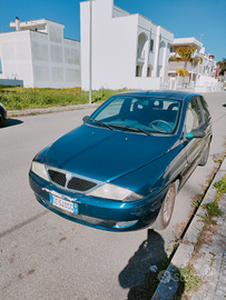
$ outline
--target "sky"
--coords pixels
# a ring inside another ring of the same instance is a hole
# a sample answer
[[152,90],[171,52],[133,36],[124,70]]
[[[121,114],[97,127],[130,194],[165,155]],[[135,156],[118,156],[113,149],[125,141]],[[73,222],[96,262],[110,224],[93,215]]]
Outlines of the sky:
[[[151,20],[154,24],[159,25],[174,33],[174,38],[190,37],[194,37],[199,40],[201,39],[205,48],[206,52],[214,55],[216,61],[220,61],[226,57],[226,0],[170,0],[114,0],[114,4],[132,14],[137,13]],[[65,24],[64,36],[71,39],[80,40],[80,0],[0,0],[0,32],[7,32],[12,30],[8,24],[15,21],[15,17],[19,18],[21,22],[44,18],[61,23]]]

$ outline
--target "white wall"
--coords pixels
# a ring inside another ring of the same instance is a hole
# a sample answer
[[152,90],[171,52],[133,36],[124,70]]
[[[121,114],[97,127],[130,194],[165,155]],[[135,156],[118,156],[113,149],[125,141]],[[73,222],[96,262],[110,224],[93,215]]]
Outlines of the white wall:
[[[93,1],[93,21],[92,58],[93,62],[92,66],[93,72],[93,89],[98,89],[102,87],[115,89],[128,86],[128,77],[135,76],[135,66],[136,46],[137,24],[137,15],[126,17],[112,18],[112,10],[111,1],[100,0],[98,1]],[[82,89],[89,89],[89,2],[81,2],[80,19],[81,17],[81,43]]]
[[44,22],[45,27],[42,31],[28,30],[24,30],[0,34],[0,55],[2,66],[2,73],[0,78],[9,79],[18,79],[23,80],[25,87],[51,87],[56,88],[79,87],[81,86],[80,62],[80,42],[72,40],[66,39],[63,36],[64,25],[62,24],[43,19],[41,20],[37,20],[37,25],[39,21]]
[[6,79],[19,79],[24,81],[24,85],[28,86],[32,86],[33,82],[34,82],[32,69],[31,56],[30,33],[29,31],[15,31],[17,32],[4,33],[0,34],[0,54],[2,66],[2,74],[1,78]]
[[31,41],[32,57],[34,78],[35,86],[44,87],[64,88],[69,87],[81,87],[80,68],[80,42],[72,40],[62,38],[60,33],[55,31],[55,35],[51,37],[46,34],[42,34],[35,31],[31,31]]
[[207,92],[214,92],[218,91],[219,88],[218,79],[212,78],[208,76],[205,76],[201,75],[199,79],[197,81],[195,87],[195,92],[200,92],[198,93]]
[[[137,14],[132,15],[113,6],[113,0],[94,0],[92,8],[92,38],[92,89],[108,88],[112,89],[127,88],[141,88],[146,89],[157,88],[161,78],[146,78],[149,59],[149,46],[151,34],[156,39],[160,38],[156,35],[157,27],[149,20]],[[82,89],[89,90],[89,39],[90,1],[80,2],[80,19],[81,41],[81,75]],[[147,42],[145,46],[145,57],[143,68],[142,78],[136,77],[137,56],[138,42],[138,37],[140,33],[144,33],[147,37]],[[169,32],[161,29],[166,36]],[[170,33],[171,43],[174,35]],[[158,42],[155,41],[155,48]],[[156,56],[152,55],[151,60]],[[114,15],[119,17],[111,17]],[[156,51],[159,51],[158,46]]]

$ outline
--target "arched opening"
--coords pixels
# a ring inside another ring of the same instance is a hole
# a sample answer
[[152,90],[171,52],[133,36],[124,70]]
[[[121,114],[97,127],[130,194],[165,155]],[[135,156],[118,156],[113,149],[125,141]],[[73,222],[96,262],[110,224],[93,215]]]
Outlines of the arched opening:
[[163,66],[164,58],[165,51],[166,45],[164,41],[162,41],[161,43],[160,41],[159,48],[159,55],[158,62],[158,66],[162,66],[161,67]]
[[141,33],[138,37],[137,50],[137,56],[136,73],[136,77],[146,77],[147,75],[147,67],[148,49],[148,38],[146,34],[145,33]]
[[136,77],[142,77],[143,64],[137,64],[136,69]]
[[158,62],[157,73],[157,77],[161,77],[164,78],[165,67],[166,57],[166,43],[163,41],[161,41],[159,45],[159,51]]
[[148,39],[146,34],[142,33],[138,36],[138,45],[137,54],[137,58],[140,59],[144,60],[145,58],[146,53],[145,50],[146,52],[146,47]]
[[148,65],[147,70],[147,77],[152,77],[153,67],[152,65]]

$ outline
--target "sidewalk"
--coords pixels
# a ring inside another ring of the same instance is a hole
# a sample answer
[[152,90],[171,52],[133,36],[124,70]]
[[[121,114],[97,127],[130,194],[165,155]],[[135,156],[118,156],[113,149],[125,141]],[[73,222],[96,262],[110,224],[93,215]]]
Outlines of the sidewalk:
[[[205,216],[206,211],[200,206],[186,233],[168,267],[151,300],[171,300],[175,296],[178,286],[180,280],[184,282],[195,279],[191,277],[183,278],[174,271],[185,268],[189,265],[193,266],[196,272],[196,275],[201,279],[203,283],[199,285],[199,289],[195,291],[193,290],[186,294],[186,298],[182,295],[176,299],[203,300],[226,300],[226,196],[225,192],[219,202],[219,207],[223,212],[224,214],[215,218],[217,225],[213,225],[209,231],[205,232],[204,241],[197,247],[204,224],[201,220],[200,216]],[[202,204],[213,202],[216,195],[216,189],[212,186],[226,175],[226,158],[224,160],[207,192]]]
[[57,107],[39,108],[35,108],[19,110],[8,110],[7,113],[8,118],[13,117],[25,116],[32,115],[44,114],[51,113],[68,111],[73,110],[79,110],[89,108],[95,108],[99,106],[101,104],[93,103],[91,104],[84,104],[72,105]]

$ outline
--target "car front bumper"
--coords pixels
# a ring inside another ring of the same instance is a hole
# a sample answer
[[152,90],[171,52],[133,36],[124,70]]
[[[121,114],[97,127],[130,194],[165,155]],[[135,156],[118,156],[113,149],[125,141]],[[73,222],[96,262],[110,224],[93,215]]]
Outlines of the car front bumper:
[[[72,221],[88,226],[99,229],[119,232],[137,230],[145,228],[151,225],[155,221],[166,193],[166,189],[162,190],[154,195],[150,195],[140,200],[129,202],[125,202],[98,198],[89,196],[75,192],[69,192],[56,186],[53,184],[42,179],[31,171],[30,170],[29,177],[30,185],[35,194],[35,196],[38,202],[51,211],[52,211],[60,216]],[[52,202],[53,197],[61,202],[61,205]],[[75,209],[67,209],[67,206],[77,208]],[[62,205],[63,203],[67,205]]]

